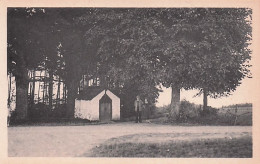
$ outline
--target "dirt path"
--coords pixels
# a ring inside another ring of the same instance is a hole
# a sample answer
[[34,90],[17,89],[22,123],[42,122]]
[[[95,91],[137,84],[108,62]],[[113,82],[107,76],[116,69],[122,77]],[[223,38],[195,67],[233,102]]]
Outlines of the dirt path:
[[[146,137],[139,137],[140,143],[141,141],[154,142],[162,142],[170,140],[187,139],[187,140],[196,138],[214,138],[233,137],[252,136],[252,126],[181,126],[161,125],[142,123],[144,124],[126,123],[116,123],[114,124],[93,125],[81,126],[54,126],[20,127],[8,127],[8,141],[9,151],[8,149],[9,156],[20,156],[55,157],[68,157],[79,156],[89,151],[93,147],[102,143],[109,139],[126,135],[141,134]],[[190,135],[175,137],[177,133],[192,133]],[[157,137],[149,137],[149,134],[158,134]],[[169,134],[168,137],[159,137],[165,133]]]

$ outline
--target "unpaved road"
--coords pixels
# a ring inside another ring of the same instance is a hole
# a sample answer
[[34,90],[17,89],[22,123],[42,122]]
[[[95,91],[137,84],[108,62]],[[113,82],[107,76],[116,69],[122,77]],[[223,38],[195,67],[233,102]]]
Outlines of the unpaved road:
[[[71,157],[80,156],[90,151],[90,149],[112,138],[119,137],[136,134],[142,134],[145,138],[139,138],[139,142],[164,142],[170,140],[187,140],[205,138],[227,138],[247,136],[252,136],[252,126],[181,126],[161,125],[144,123],[140,124],[130,123],[116,123],[112,124],[91,125],[81,126],[42,126],[20,127],[8,127],[8,154],[11,158],[12,156],[29,157]],[[181,134],[189,133],[189,135],[185,135],[182,137],[175,137],[175,134]],[[168,137],[160,137],[160,134],[165,134],[169,134]],[[158,134],[152,137],[148,134]]]

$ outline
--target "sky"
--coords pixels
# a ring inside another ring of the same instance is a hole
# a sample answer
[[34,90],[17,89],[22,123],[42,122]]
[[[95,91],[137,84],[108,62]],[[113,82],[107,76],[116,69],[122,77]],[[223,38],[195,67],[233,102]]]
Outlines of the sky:
[[[216,99],[208,97],[208,105],[214,107],[218,108],[223,106],[235,104],[244,103],[252,103],[252,98],[253,98],[251,93],[253,90],[252,91],[252,86],[254,86],[254,81],[253,77],[252,79],[246,78],[248,79],[243,79],[241,85],[237,87],[236,91],[233,92],[231,96],[219,98]],[[196,90],[181,90],[181,100],[185,99],[196,104],[202,104],[203,102],[203,95],[202,95],[198,97],[194,97],[198,91]],[[163,92],[159,94],[158,103],[155,105],[158,106],[158,107],[170,104],[171,98],[171,88],[163,88]]]

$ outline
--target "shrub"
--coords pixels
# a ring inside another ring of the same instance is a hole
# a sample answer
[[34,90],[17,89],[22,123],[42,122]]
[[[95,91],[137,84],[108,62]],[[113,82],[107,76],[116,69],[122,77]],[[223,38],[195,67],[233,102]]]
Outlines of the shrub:
[[11,111],[10,120],[9,125],[11,125],[15,123],[16,121],[16,115],[17,117],[16,111]]
[[201,125],[227,125],[231,126],[236,125],[251,126],[252,124],[252,111],[250,114],[250,112],[236,116],[227,112],[220,111],[219,109],[209,106],[208,105],[207,110],[203,110],[201,105],[197,105],[186,100],[182,100],[180,104],[180,109],[179,114],[178,116],[172,115],[170,110],[170,105],[159,108],[157,111],[168,111],[169,113],[166,118],[167,119],[166,121],[160,123],[165,123],[165,122],[169,123],[174,123],[172,124],[179,123],[199,124]]
[[50,110],[50,112],[49,117],[56,118],[65,118],[67,113],[66,108],[67,110],[67,108],[66,104],[61,104],[59,105],[55,108]]
[[176,123],[189,123],[193,124],[212,125],[233,125],[234,120],[233,118],[220,116],[218,114],[218,109],[214,108],[210,106],[207,107],[207,110],[203,110],[202,105],[198,105],[190,102],[186,100],[182,100],[180,104],[180,110],[176,120],[176,116],[175,118],[169,114],[168,118],[168,122]]
[[210,106],[209,107],[208,105],[207,110],[200,110],[199,115],[202,117],[213,116],[217,116],[218,109],[214,108]]
[[190,102],[186,100],[182,100],[180,104],[180,110],[178,120],[180,122],[186,122],[189,120],[187,119],[192,119],[198,117],[201,111],[201,107],[193,103],[190,103]]
[[49,105],[48,105],[41,103],[37,103],[39,104],[34,104],[34,105],[28,108],[28,112],[29,120],[34,121],[38,121],[43,120],[48,121],[46,120],[59,119],[66,118],[66,113],[67,115],[66,108],[66,104],[61,104],[53,109],[50,108]]
[[134,117],[135,115],[135,113],[134,108],[121,108],[121,119],[124,120],[128,118]]
[[46,118],[48,116],[49,110],[48,105],[46,105],[42,103],[37,103],[39,104],[35,104],[28,108],[28,115],[30,120],[41,119]]

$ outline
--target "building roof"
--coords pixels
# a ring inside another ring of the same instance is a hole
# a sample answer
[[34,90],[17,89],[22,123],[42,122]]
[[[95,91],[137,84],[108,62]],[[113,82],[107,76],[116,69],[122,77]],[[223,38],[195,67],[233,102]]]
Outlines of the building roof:
[[88,87],[82,91],[78,94],[77,99],[86,100],[91,100],[104,90],[105,89],[98,86],[90,86],[92,87]]

